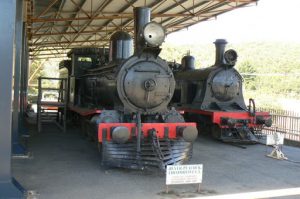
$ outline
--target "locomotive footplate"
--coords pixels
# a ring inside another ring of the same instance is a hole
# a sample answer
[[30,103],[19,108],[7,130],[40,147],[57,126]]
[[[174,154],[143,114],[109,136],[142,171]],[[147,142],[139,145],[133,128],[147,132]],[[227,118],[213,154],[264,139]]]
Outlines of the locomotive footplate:
[[256,112],[254,116],[250,115],[248,111],[238,111],[232,112],[207,110],[191,109],[180,109],[183,111],[192,115],[201,116],[203,117],[195,117],[189,121],[197,122],[199,124],[203,123],[207,123],[211,131],[211,134],[213,138],[229,143],[254,144],[259,143],[258,139],[264,126],[271,126],[272,122],[270,114],[266,112]]
[[[104,124],[99,125],[99,135],[101,136],[101,140],[99,139],[101,150],[102,166],[117,167],[133,169],[149,169],[155,167],[157,167],[163,170],[166,169],[166,165],[181,164],[188,161],[192,155],[192,142],[185,141],[183,137],[176,136],[176,132],[171,131],[175,129],[175,125],[180,126],[181,123],[161,123],[161,127],[169,125],[170,129],[164,127],[164,130],[159,132],[157,129],[153,128],[143,132],[141,138],[140,152],[137,151],[137,138],[135,124],[127,123],[128,126],[132,125],[130,139],[124,143],[118,143],[111,139],[110,135],[112,130],[111,124]],[[194,125],[194,123],[183,123],[185,126]],[[143,127],[147,129],[147,124],[152,125],[148,123],[144,123]],[[104,128],[108,126],[111,128]]]

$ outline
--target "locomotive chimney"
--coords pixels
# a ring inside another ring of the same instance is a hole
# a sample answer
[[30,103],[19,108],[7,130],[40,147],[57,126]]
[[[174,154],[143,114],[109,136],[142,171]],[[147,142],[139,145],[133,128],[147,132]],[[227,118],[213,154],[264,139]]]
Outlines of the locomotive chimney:
[[145,25],[150,22],[150,18],[151,12],[150,8],[146,7],[135,7],[134,10],[134,46],[135,44],[134,53],[140,52],[143,49],[144,43],[142,35],[142,32]]
[[216,57],[215,64],[216,66],[220,65],[225,64],[224,57],[225,45],[226,47],[227,41],[224,39],[218,39],[214,42],[216,49]]

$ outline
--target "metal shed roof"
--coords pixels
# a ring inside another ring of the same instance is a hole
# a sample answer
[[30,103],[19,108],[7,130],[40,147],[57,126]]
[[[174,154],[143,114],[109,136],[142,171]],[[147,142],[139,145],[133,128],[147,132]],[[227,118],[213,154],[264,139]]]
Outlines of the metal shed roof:
[[30,52],[30,58],[56,57],[66,53],[66,50],[73,48],[92,46],[93,47],[102,47],[107,45],[111,34],[120,29],[133,33],[133,7],[145,6],[150,7],[152,11],[152,20],[162,24],[165,27],[168,34],[188,27],[197,23],[207,20],[225,12],[257,2],[257,0],[42,0],[27,0],[27,12],[26,16],[27,26],[27,33],[29,41]]

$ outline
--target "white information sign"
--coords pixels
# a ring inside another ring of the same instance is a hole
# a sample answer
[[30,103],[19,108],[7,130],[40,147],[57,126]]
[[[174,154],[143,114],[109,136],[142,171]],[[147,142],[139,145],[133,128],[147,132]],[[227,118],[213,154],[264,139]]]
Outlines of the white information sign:
[[202,183],[202,179],[203,165],[201,164],[197,164],[195,165],[169,165],[167,166],[166,179],[166,185],[185,184],[193,184]]
[[284,143],[284,135],[279,133],[277,133],[273,135],[267,135],[266,145],[277,145],[275,144],[283,145]]

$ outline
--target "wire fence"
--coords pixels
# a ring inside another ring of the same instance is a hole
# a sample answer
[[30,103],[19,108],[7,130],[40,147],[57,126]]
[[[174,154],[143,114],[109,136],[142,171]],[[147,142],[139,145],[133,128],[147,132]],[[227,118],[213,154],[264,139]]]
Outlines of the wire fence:
[[286,139],[295,141],[300,142],[300,113],[292,111],[286,110],[266,109],[258,109],[261,111],[265,111],[270,113],[272,118],[273,124],[271,127],[266,127],[263,129],[263,133],[268,134],[272,134],[276,131],[280,133],[283,133]]

